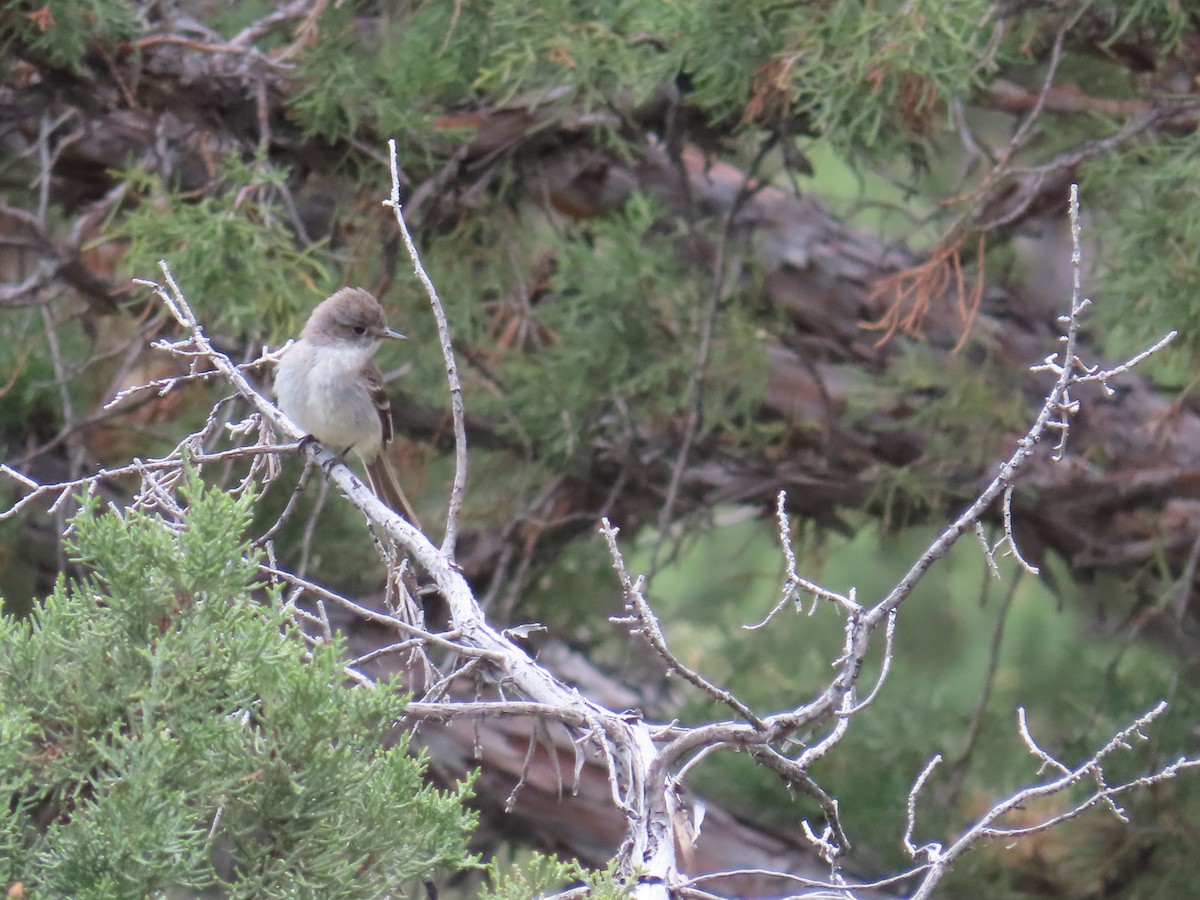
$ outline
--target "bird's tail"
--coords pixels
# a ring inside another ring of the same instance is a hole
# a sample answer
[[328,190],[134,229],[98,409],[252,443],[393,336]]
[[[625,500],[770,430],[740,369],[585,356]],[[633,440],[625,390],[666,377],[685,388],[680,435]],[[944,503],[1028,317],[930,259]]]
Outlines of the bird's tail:
[[405,516],[414,527],[421,531],[420,522],[400,486],[386,452],[382,450],[374,460],[366,465],[368,484],[379,499],[395,511]]

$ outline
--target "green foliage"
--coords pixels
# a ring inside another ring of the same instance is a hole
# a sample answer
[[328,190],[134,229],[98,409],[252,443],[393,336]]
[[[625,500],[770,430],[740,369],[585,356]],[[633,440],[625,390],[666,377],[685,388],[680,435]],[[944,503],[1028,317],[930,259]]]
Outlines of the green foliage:
[[410,136],[417,146],[429,148],[434,111],[479,95],[503,104],[522,94],[534,101],[553,98],[583,107],[640,102],[683,73],[692,87],[688,99],[722,124],[756,121],[773,127],[794,116],[841,147],[893,149],[935,132],[948,99],[969,94],[994,70],[998,59],[990,40],[999,20],[987,15],[989,0],[868,3],[852,0],[831,4],[781,4],[770,1],[690,0],[675,3],[605,0],[584,6],[564,0],[531,5],[520,0],[419,5],[379,20],[380,38],[364,51],[352,21],[361,4],[330,5],[320,22],[319,37],[307,47],[300,61],[301,90],[292,102],[295,116],[309,132],[333,139],[347,136],[369,121],[379,133]]
[[[902,356],[889,368],[886,378],[870,378],[851,394],[847,420],[864,429],[879,421],[879,410],[905,413],[896,417],[895,429],[920,433],[925,450],[921,458],[896,475],[911,482],[905,489],[927,499],[947,480],[954,481],[955,472],[973,472],[997,459],[997,453],[1005,437],[1022,431],[1032,414],[1018,386],[997,382],[993,368],[969,345],[960,355],[937,355],[927,344],[912,342],[901,343]],[[862,380],[861,370],[849,370],[849,377]]]
[[24,870],[23,862],[26,855],[24,826],[32,806],[28,797],[22,795],[21,790],[25,785],[27,761],[37,755],[35,741],[39,729],[34,720],[32,711],[20,705],[14,706],[0,694],[0,795],[11,800],[0,805],[0,887],[3,887]]
[[[278,10],[278,4],[272,0],[238,0],[237,3],[222,4],[204,8],[205,24],[226,37],[232,38],[244,28]],[[279,46],[287,37],[285,32],[276,32],[259,38],[255,43],[260,49],[269,50]]]
[[507,101],[523,91],[544,90],[566,85],[572,88],[570,99],[586,108],[598,102],[611,101],[618,92],[631,92],[637,100],[673,75],[671,58],[663,55],[646,36],[657,38],[671,4],[636,0],[599,0],[587,4],[558,0],[533,5],[516,0],[493,0],[481,9],[488,24],[487,55],[482,60],[475,81],[476,88]]
[[[680,417],[690,404],[687,388],[711,285],[679,262],[677,244],[683,229],[662,218],[662,211],[643,195],[634,195],[623,210],[575,229],[514,237],[514,252],[502,256],[493,252],[504,222],[471,228],[435,249],[429,268],[449,301],[459,340],[491,355],[487,373],[505,387],[502,398],[483,390],[472,395],[472,407],[498,417],[515,437],[536,447],[538,458],[562,462],[600,430],[611,430],[618,415],[657,430]],[[749,312],[734,298],[717,312],[714,347],[703,385],[705,415],[700,437],[721,430],[736,430],[763,389],[761,335],[755,333]],[[468,284],[514,284],[534,295],[512,299],[493,294],[481,301]],[[540,266],[551,271],[540,283],[530,284],[530,272]]]
[[[456,14],[451,4],[420,4],[413,8],[402,8],[379,19],[379,34],[365,47],[355,19],[363,14],[364,3],[329,4],[319,22],[319,33],[299,57],[298,74],[302,85],[289,103],[294,116],[307,131],[330,140],[345,138],[367,123],[382,134],[410,141],[410,151],[432,138],[433,116],[448,103],[461,102],[470,96],[480,30],[488,24],[474,15],[465,15],[452,27]],[[457,33],[459,38],[445,45],[446,40]]]
[[[64,387],[75,410],[94,407],[99,399],[96,391],[105,389],[103,367],[95,359],[97,336],[90,320],[85,328],[79,313],[85,306],[72,296],[45,306],[4,305],[0,319],[0,455],[10,462],[20,459],[33,447],[52,436],[62,426]],[[26,167],[21,161],[0,154],[0,175],[7,183],[37,180],[36,168]],[[36,191],[18,190],[4,193],[1,203],[21,209],[36,206]],[[9,263],[18,267],[28,265],[20,254],[9,254]],[[17,247],[33,240],[20,225]],[[53,222],[58,213],[52,205],[47,212]],[[0,538],[0,547],[10,546]],[[66,383],[59,382],[60,370]],[[0,572],[4,556],[0,554]]]
[[1019,433],[1027,424],[1033,411],[1028,409],[1019,385],[997,383],[995,370],[970,350],[950,357],[937,357],[925,344],[906,344],[902,360],[889,371],[889,384],[900,387],[895,399],[902,393],[911,398],[924,396],[928,402],[917,407],[905,421],[930,439],[926,445],[926,458],[939,460],[949,470],[965,467],[973,471],[995,459],[1005,437]]
[[644,413],[677,416],[683,409],[689,355],[679,352],[681,342],[692,332],[688,318],[699,300],[682,271],[662,248],[650,248],[642,241],[656,217],[650,203],[636,200],[621,212],[598,223],[593,231],[565,241],[559,246],[557,271],[551,281],[556,295],[537,309],[537,324],[550,336],[548,344],[533,355],[514,356],[504,368],[512,402],[529,434],[554,437],[545,446],[556,456],[569,456],[619,398]]
[[1090,316],[1106,351],[1120,358],[1136,353],[1173,329],[1182,332],[1172,348],[1148,361],[1152,371],[1165,382],[1179,384],[1190,379],[1200,348],[1200,306],[1195,299],[1200,293],[1200,205],[1194,188],[1200,178],[1200,141],[1194,133],[1185,138],[1136,147],[1127,152],[1098,158],[1086,169],[1080,196],[1089,212],[1088,235],[1097,239],[1102,280]]
[[308,655],[276,597],[268,606],[254,600],[255,555],[241,538],[255,498],[237,499],[193,485],[185,493],[190,508],[184,521],[170,524],[139,510],[99,513],[98,501],[88,499],[73,524],[70,551],[91,572],[72,585],[63,581],[28,621],[0,619],[0,790],[12,799],[0,821],[0,886],[21,880],[34,896],[86,898],[152,896],[177,886],[198,889],[222,884],[232,897],[381,897],[401,882],[469,863],[464,846],[472,822],[461,805],[469,786],[442,793],[423,784],[423,762],[408,755],[404,738],[387,750],[383,745],[406,702],[393,684],[346,688],[338,644],[314,646]]
[[[0,318],[0,370],[6,373],[7,384],[0,407],[0,452],[6,458],[13,458],[29,438],[31,422],[48,415],[48,410],[56,409],[62,401],[56,388],[53,360],[46,344],[46,331],[42,319],[32,310],[22,315],[8,315]],[[61,345],[66,345],[80,359],[87,354],[77,329],[59,328],[57,336]]]
[[298,63],[302,87],[291,103],[292,112],[307,131],[332,140],[347,136],[366,123],[380,134],[409,140],[408,152],[426,152],[436,146],[435,114],[484,94],[501,104],[524,92],[535,92],[534,100],[547,99],[552,91],[561,102],[609,102],[617,91],[646,92],[671,74],[663,69],[665,58],[637,36],[642,35],[641,11],[660,7],[631,0],[608,0],[583,8],[568,0],[529,4],[521,0],[469,0],[461,4],[403,4],[378,18],[378,36],[365,47],[353,20],[364,13],[367,3],[330,4],[320,21],[318,38],[307,46]]
[[691,99],[719,122],[753,121],[777,128],[794,116],[811,133],[824,136],[842,151],[893,151],[938,130],[947,100],[969,95],[993,70],[997,62],[988,44],[998,21],[987,16],[988,0],[948,3],[938,0],[875,2],[844,0],[834,3],[789,5],[760,0],[748,4],[727,0],[700,0],[690,3],[668,5],[674,18],[672,46],[696,89]]
[[1111,45],[1127,34],[1130,30],[1150,31],[1167,52],[1177,47],[1184,31],[1195,11],[1188,9],[1188,4],[1179,0],[1083,0],[1081,8],[1095,12],[1110,23],[1111,31],[1106,40],[1106,45]]
[[0,49],[43,56],[53,64],[78,70],[93,42],[101,42],[110,48],[135,33],[139,25],[139,14],[134,5],[124,0],[48,0],[35,11],[32,4],[8,0],[0,8]]
[[477,896],[478,900],[529,900],[551,893],[559,893],[565,884],[582,884],[588,887],[587,900],[618,900],[631,896],[631,889],[618,881],[611,867],[608,871],[589,872],[576,861],[564,861],[535,852],[518,867],[502,867],[496,860],[489,866],[488,885]]
[[359,49],[352,18],[358,4],[347,3],[342,5],[330,4],[320,22],[321,31],[300,56],[298,68],[301,86],[292,99],[291,108],[301,125],[312,134],[335,140],[353,133],[370,108],[371,96],[370,78],[365,62],[369,57]]
[[210,329],[220,327],[239,339],[277,338],[294,333],[310,308],[332,290],[331,276],[313,248],[298,248],[277,189],[289,174],[261,160],[246,164],[232,156],[225,161],[220,182],[211,186],[200,199],[194,201],[141,170],[124,173],[133,187],[136,205],[111,227],[110,237],[129,241],[123,265],[130,275],[157,280],[161,275],[157,262],[166,258],[202,322]]

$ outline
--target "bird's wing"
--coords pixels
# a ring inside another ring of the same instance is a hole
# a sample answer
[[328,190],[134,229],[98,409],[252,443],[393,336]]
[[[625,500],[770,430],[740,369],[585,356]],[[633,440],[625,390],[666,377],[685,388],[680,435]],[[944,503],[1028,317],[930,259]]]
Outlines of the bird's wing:
[[382,429],[382,445],[386,446],[392,441],[394,434],[393,423],[390,410],[390,402],[380,372],[373,364],[366,369],[366,378],[370,395],[379,416]]

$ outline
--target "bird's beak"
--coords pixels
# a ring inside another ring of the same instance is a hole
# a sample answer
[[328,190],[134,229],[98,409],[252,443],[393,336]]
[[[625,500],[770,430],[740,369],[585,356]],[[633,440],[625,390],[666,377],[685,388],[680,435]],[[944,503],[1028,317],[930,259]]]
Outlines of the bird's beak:
[[383,337],[396,340],[407,339],[405,335],[389,328],[385,328],[383,331]]

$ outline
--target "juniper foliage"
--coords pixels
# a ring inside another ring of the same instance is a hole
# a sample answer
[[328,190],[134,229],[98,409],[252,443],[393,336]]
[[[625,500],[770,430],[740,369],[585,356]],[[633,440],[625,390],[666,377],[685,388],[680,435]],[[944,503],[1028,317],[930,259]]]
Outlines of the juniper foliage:
[[465,847],[474,819],[463,807],[470,783],[445,792],[425,783],[425,762],[409,753],[406,737],[392,733],[407,700],[392,682],[347,687],[338,641],[305,649],[276,591],[258,582],[256,553],[241,538],[254,500],[194,485],[187,490],[188,515],[176,523],[137,509],[101,511],[98,500],[87,500],[73,522],[69,547],[81,575],[61,582],[28,619],[0,618],[0,789],[11,800],[0,809],[0,884],[22,883],[31,896],[89,898],[158,896],[171,889],[215,889],[229,897],[383,897],[407,882],[471,864]]

